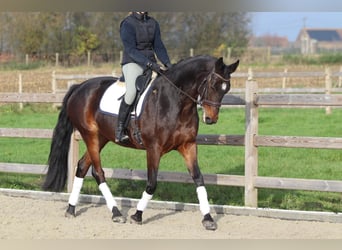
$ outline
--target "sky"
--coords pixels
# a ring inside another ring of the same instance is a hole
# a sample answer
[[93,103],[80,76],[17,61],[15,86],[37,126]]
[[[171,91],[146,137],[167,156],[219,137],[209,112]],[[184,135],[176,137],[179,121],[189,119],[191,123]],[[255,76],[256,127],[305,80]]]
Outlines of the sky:
[[251,16],[251,29],[254,35],[258,36],[267,35],[265,34],[272,35],[283,36],[287,37],[290,42],[296,41],[297,36],[304,25],[308,28],[342,28],[342,12],[250,12]]

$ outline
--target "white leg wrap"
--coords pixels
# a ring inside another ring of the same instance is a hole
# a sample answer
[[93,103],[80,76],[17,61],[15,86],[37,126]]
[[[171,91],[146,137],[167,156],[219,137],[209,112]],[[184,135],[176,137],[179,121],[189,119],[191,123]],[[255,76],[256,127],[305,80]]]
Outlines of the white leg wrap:
[[113,197],[111,192],[106,182],[99,184],[99,188],[106,201],[106,204],[109,210],[112,211],[113,207],[116,206],[117,206],[117,204]]
[[203,215],[208,214],[210,211],[209,203],[208,201],[206,188],[203,186],[199,186],[201,187],[197,187],[196,192],[197,190],[198,201],[199,199],[200,210],[202,214]]
[[137,206],[137,210],[142,211],[144,211],[147,206],[148,202],[152,199],[153,195],[148,194],[146,191],[144,191],[141,198],[138,203]]
[[69,198],[69,204],[73,206],[75,206],[77,205],[80,193],[83,183],[84,178],[80,178],[75,176],[74,180],[73,185],[72,191]]

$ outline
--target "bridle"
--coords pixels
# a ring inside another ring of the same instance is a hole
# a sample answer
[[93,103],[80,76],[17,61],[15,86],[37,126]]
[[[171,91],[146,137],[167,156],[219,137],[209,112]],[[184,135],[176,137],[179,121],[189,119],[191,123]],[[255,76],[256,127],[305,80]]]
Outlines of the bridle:
[[[201,106],[204,104],[218,108],[221,106],[221,102],[214,102],[207,99],[208,95],[208,90],[209,84],[212,80],[213,75],[214,76],[217,77],[224,82],[228,82],[227,83],[231,80],[223,77],[217,73],[213,70],[202,82],[198,88],[198,92],[200,92],[200,89],[203,85],[204,87],[202,92],[200,95],[200,100]],[[205,84],[206,83],[208,84]]]
[[184,95],[188,97],[190,99],[195,103],[201,106],[203,106],[203,104],[219,108],[222,104],[219,102],[214,102],[207,99],[208,95],[208,87],[209,83],[212,79],[213,76],[215,76],[222,80],[224,82],[229,82],[230,80],[223,77],[217,73],[213,70],[212,71],[212,72],[205,77],[202,82],[198,88],[198,92],[200,92],[200,90],[203,86],[203,90],[200,96],[199,100],[197,100],[181,89],[170,80],[164,73],[160,72],[157,72],[161,75],[174,87],[180,92]]

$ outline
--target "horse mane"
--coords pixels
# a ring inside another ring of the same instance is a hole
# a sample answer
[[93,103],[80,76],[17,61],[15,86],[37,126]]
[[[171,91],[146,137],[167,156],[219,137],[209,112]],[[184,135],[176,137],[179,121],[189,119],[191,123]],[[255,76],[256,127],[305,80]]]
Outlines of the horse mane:
[[198,63],[210,61],[214,59],[214,57],[207,55],[199,55],[197,56],[190,57],[183,59],[179,60],[170,70],[171,73],[176,73],[172,71],[180,72],[179,71],[180,68],[184,70],[184,71],[188,69],[188,68],[192,68],[197,67],[197,65]]
[[[206,71],[209,69],[208,66],[212,66],[214,65],[210,62],[215,62],[214,57],[206,55],[200,55],[198,56],[190,57],[183,59],[182,59],[175,64],[168,70],[165,72],[165,76],[177,85],[184,81],[189,73],[190,72],[199,71],[197,72]],[[158,76],[159,80],[163,79],[163,76]]]

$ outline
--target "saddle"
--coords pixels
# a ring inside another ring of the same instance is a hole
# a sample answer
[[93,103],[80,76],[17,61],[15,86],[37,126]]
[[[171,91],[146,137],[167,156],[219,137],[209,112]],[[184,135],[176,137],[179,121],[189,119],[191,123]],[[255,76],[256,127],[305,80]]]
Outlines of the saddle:
[[[136,80],[135,85],[137,92],[136,97],[132,105],[132,107],[135,111],[135,114],[137,110],[137,106],[142,95],[146,89],[150,82],[152,78],[152,70],[150,69],[148,69],[144,71],[143,74],[138,76]],[[124,95],[120,98],[122,99]]]
[[[125,94],[126,90],[126,87],[123,75],[119,80],[115,82],[106,90],[101,99],[99,107],[101,112],[110,115],[114,116],[118,115],[121,102]],[[152,70],[146,70],[142,75],[138,76],[135,83],[137,91],[136,97],[134,101],[131,106],[130,114],[127,118],[125,122],[125,128],[131,119],[136,118],[135,121],[136,121],[140,114],[143,108],[146,96],[151,85],[150,83],[152,79]],[[140,130],[136,122],[134,122],[131,125],[133,126],[134,136],[141,145]]]
[[[101,99],[99,107],[101,112],[110,115],[114,116],[118,115],[121,101],[126,91],[126,87],[123,76],[119,78],[119,79],[110,86],[107,89],[104,93]],[[137,92],[136,98],[132,105],[134,112],[132,115],[139,116],[143,107],[144,103],[145,96],[147,95],[151,80],[152,80],[152,75],[145,74],[138,77],[136,82]]]

